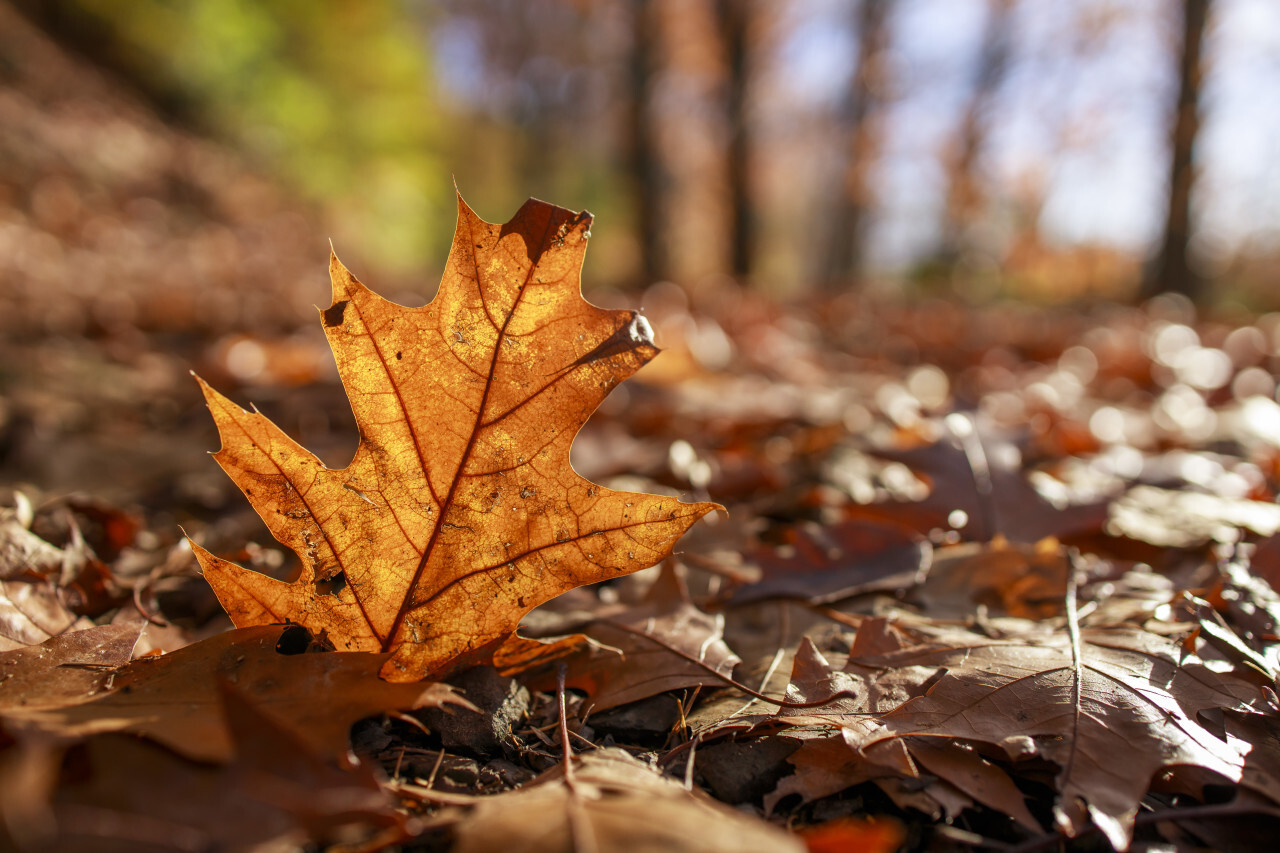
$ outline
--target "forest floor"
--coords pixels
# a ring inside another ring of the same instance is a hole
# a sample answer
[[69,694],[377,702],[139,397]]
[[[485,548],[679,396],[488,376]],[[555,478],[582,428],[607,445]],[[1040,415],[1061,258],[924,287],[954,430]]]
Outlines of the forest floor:
[[[202,645],[230,627],[181,533],[226,558],[283,578],[297,560],[280,548],[206,452],[219,444],[192,387],[174,403],[146,393],[142,365],[169,364],[178,383],[183,357],[157,350],[132,361],[113,356],[111,338],[7,344],[8,469],[32,466],[5,491],[4,619],[0,716],[7,730],[6,789],[40,778],[46,796],[3,806],[12,842],[47,849],[234,849],[252,844],[355,843],[355,849],[486,849],[553,812],[565,819],[529,849],[608,848],[638,834],[680,827],[683,849],[776,848],[785,840],[764,828],[822,829],[809,848],[856,838],[870,849],[1050,848],[1068,831],[1085,850],[1113,846],[1260,849],[1277,815],[1275,671],[1280,569],[1275,316],[1246,325],[1196,322],[1180,300],[1066,311],[1007,305],[980,310],[935,300],[906,305],[845,298],[783,308],[738,290],[692,295],[667,284],[645,293],[646,311],[666,351],[608,399],[574,444],[577,472],[608,487],[720,501],[728,510],[695,525],[665,567],[567,594],[532,612],[521,632],[534,637],[583,633],[595,642],[566,658],[565,732],[580,765],[577,782],[618,807],[575,828],[570,805],[514,800],[492,813],[475,799],[540,791],[555,800],[563,752],[555,666],[527,668],[513,680],[484,667],[448,679],[481,712],[413,708],[402,697],[352,728],[350,745],[377,777],[348,779],[330,733],[298,757],[271,746],[274,766],[246,771],[238,752],[279,728],[312,743],[314,723],[255,680],[249,689],[250,721],[216,735],[234,746],[204,753],[219,697],[208,684],[198,696],[205,715],[170,720],[153,705],[94,708],[126,660],[196,648],[205,679],[237,649]],[[316,332],[209,348],[189,361],[218,376],[237,403],[253,402],[336,468],[356,442],[343,389],[326,373],[290,382],[269,370],[279,350],[317,363],[327,354]],[[57,639],[95,625],[128,648],[91,666]],[[43,703],[46,669],[30,670],[29,647],[93,676]],[[275,789],[282,781],[331,791],[324,821]],[[680,816],[686,791],[704,792],[735,810]],[[277,633],[247,640],[300,652],[308,640]],[[42,483],[34,452],[66,465]],[[363,714],[330,696],[348,726]],[[236,383],[237,357],[260,372]]]

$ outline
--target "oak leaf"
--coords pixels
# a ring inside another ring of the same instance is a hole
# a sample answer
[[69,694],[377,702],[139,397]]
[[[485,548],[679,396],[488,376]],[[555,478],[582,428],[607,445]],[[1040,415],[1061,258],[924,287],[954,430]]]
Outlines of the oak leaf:
[[[865,781],[876,781],[893,799],[932,814],[943,812],[953,816],[976,801],[998,810],[1037,833],[1040,828],[1011,779],[983,757],[955,741],[923,738],[871,742],[880,727],[876,717],[923,693],[929,673],[867,672],[860,663],[859,644],[855,644],[845,671],[835,670],[807,637],[799,644],[786,697],[800,703],[831,699],[817,709],[780,709],[776,719],[794,726],[838,727],[835,737],[809,737],[789,759],[797,771],[781,780],[776,790],[764,800],[769,809],[787,794],[799,793],[805,802],[838,792]],[[867,633],[875,635],[861,646],[886,645],[888,624],[880,618],[867,620],[857,634],[860,641]]]
[[647,568],[667,555],[680,534],[717,505],[606,489],[577,476],[569,464],[569,448],[577,431],[612,388],[657,355],[648,322],[634,311],[600,309],[582,299],[578,278],[593,217],[530,199],[505,226],[484,222],[459,198],[458,226],[438,294],[427,306],[411,309],[383,300],[332,257],[333,302],[321,316],[359,427],[360,444],[350,465],[330,470],[261,414],[244,411],[204,384],[203,388],[224,444],[214,456],[262,516],[274,536],[302,558],[301,577],[289,584],[239,567],[196,547],[206,577],[237,626],[296,621],[341,649],[394,653],[383,674],[393,680],[414,680],[473,657],[509,634],[532,607],[572,588]]
[[1246,749],[1201,721],[1219,709],[1275,714],[1264,689],[1228,673],[1216,673],[1170,641],[1144,631],[1081,629],[1077,648],[1060,633],[1001,641],[960,631],[949,641],[856,661],[856,667],[875,670],[875,679],[903,666],[938,671],[926,694],[917,696],[877,720],[883,731],[859,739],[864,750],[888,738],[951,738],[1000,748],[1012,761],[1037,756],[1058,764],[1056,822],[1061,830],[1074,836],[1090,817],[1118,850],[1127,847],[1139,803],[1160,771],[1192,777],[1206,770],[1224,780],[1240,781]]

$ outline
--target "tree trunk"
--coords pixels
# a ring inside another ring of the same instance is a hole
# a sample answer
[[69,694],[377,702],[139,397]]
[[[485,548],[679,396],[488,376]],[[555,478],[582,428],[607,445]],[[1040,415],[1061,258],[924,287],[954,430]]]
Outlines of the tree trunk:
[[872,119],[882,97],[885,72],[885,56],[888,39],[887,21],[893,0],[862,0],[854,14],[859,47],[857,64],[852,75],[839,111],[838,124],[847,141],[847,155],[842,183],[835,199],[829,225],[822,280],[832,287],[843,286],[857,277],[861,270],[866,221],[874,200],[869,177],[878,154],[880,140]]
[[991,0],[988,6],[986,23],[975,76],[968,103],[951,152],[946,164],[947,180],[946,204],[940,242],[934,260],[937,265],[950,267],[959,259],[967,243],[966,233],[969,227],[982,213],[985,196],[977,167],[987,136],[990,109],[1008,64],[1011,47],[1011,16],[1016,0]]
[[641,254],[641,271],[645,284],[670,277],[670,259],[662,228],[662,208],[666,176],[658,151],[657,130],[654,126],[650,109],[650,85],[655,73],[658,31],[653,4],[647,0],[632,0],[633,24],[630,63],[630,94],[628,108],[627,161],[634,183],[635,216]]
[[751,189],[749,108],[751,0],[719,0],[718,8],[721,30],[724,39],[727,64],[727,113],[729,137],[727,171],[729,198],[729,245],[731,274],[740,279],[749,279],[753,269],[755,214]]
[[1202,46],[1211,0],[1183,0],[1183,45],[1180,58],[1178,94],[1171,137],[1172,150],[1169,200],[1161,248],[1143,285],[1141,296],[1145,298],[1164,292],[1182,293],[1197,303],[1206,297],[1206,283],[1203,277],[1189,262],[1188,249],[1191,236],[1191,201],[1196,175],[1193,163],[1193,152],[1200,126],[1199,102],[1202,80]]

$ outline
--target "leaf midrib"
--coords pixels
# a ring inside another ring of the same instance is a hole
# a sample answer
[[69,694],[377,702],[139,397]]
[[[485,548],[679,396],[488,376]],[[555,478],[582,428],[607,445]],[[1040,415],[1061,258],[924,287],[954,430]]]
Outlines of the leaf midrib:
[[[451,509],[462,474],[475,451],[480,433],[485,426],[485,414],[495,378],[502,338],[521,303],[538,264],[532,262],[521,286],[497,333],[482,397],[475,411],[472,430],[444,498],[440,503],[439,513],[391,627],[381,642],[383,652],[391,652],[409,612],[415,608],[411,604],[414,593],[433,555],[444,521]],[[474,224],[469,218],[468,225],[473,268],[476,274],[476,288],[483,304],[486,300],[476,249]],[[398,386],[388,370],[388,375],[407,423],[413,425]],[[538,246],[546,246],[555,217],[550,215]],[[415,446],[424,475],[428,471],[416,435]],[[450,580],[446,588],[458,582],[469,574]],[[386,364],[379,348],[379,358]]]

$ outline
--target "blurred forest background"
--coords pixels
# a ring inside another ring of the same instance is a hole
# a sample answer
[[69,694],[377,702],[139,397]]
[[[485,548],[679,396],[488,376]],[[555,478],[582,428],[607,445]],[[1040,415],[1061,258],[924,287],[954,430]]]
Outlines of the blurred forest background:
[[[327,241],[359,277],[396,301],[421,305],[434,293],[457,215],[452,180],[483,218],[505,221],[529,195],[597,214],[584,282],[593,302],[636,306],[653,316],[664,346],[693,354],[661,360],[646,377],[690,365],[717,371],[760,342],[761,326],[734,331],[748,296],[794,312],[769,321],[804,346],[851,350],[908,369],[954,374],[979,359],[1011,365],[1044,358],[1045,318],[1066,303],[1087,328],[1089,305],[1131,304],[1172,291],[1147,319],[1191,324],[1193,302],[1256,328],[1244,361],[1182,325],[1213,373],[1205,395],[1273,351],[1280,236],[1280,7],[1273,0],[582,0],[0,0],[0,344],[0,460],[4,482],[84,489],[156,505],[223,506],[230,486],[193,446],[217,446],[187,369],[258,404],[334,465],[355,442],[312,306],[327,304]],[[947,336],[968,326],[959,309],[1012,302],[1029,307],[981,326],[989,339],[962,346]],[[794,314],[807,304],[811,317],[852,318],[823,341]],[[909,318],[861,300],[925,306]],[[1275,382],[1260,369],[1248,391],[1273,396]],[[1014,334],[1026,334],[1028,347],[999,349]],[[787,374],[782,357],[766,369]]]
[[597,286],[636,287],[666,278],[693,287],[706,277],[728,275],[776,295],[870,283],[891,290],[925,286],[981,301],[1001,294],[1043,300],[1132,297],[1172,288],[1202,300],[1236,300],[1253,307],[1272,307],[1270,280],[1280,255],[1280,7],[1269,0],[790,0],[434,0],[193,0],[176,4],[163,0],[18,0],[20,8],[67,47],[126,81],[166,122],[218,139],[319,212],[340,254],[413,288],[431,289],[447,248],[455,212],[449,176],[482,215],[498,220],[530,195],[598,214],[590,277]]

